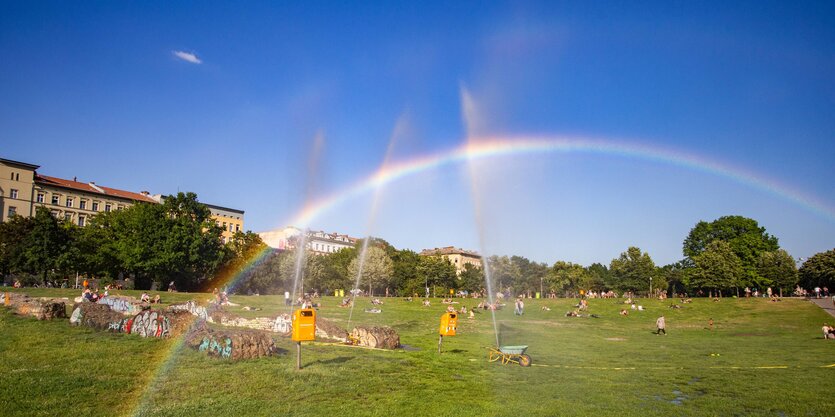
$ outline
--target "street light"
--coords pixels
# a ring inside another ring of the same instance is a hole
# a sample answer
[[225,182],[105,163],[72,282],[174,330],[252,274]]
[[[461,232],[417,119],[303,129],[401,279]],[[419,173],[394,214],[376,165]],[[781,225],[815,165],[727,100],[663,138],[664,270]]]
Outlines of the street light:
[[652,296],[652,277],[649,277],[649,298],[653,297]]

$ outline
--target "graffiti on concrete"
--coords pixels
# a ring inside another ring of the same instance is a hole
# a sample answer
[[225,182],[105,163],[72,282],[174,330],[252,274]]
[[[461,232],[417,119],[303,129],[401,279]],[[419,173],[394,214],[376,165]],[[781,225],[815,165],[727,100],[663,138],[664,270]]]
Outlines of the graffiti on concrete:
[[198,347],[198,351],[205,352],[211,356],[219,356],[223,358],[230,358],[232,354],[232,340],[228,337],[224,337],[220,342],[214,337],[207,336],[203,338],[201,343]]
[[277,316],[274,323],[272,331],[279,333],[289,333],[291,329],[291,319],[289,314],[282,314]]
[[98,300],[98,303],[109,306],[111,310],[125,314],[136,314],[142,310],[142,306],[128,298],[110,296],[106,296]]
[[173,311],[186,311],[199,318],[199,319],[206,320],[208,317],[208,312],[206,307],[198,305],[194,300],[192,300],[185,303],[172,305],[168,307],[168,310]]
[[[130,330],[128,332],[132,334],[137,334],[143,337],[168,337],[170,332],[170,325],[167,317],[160,315],[155,311],[146,311],[135,316],[134,316],[132,325],[128,325]],[[120,322],[120,329],[122,325]]]

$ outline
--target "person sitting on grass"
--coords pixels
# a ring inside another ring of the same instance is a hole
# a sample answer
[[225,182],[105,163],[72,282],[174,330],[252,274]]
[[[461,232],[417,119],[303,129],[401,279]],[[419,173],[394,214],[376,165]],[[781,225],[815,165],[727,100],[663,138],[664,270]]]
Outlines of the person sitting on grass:
[[423,305],[425,307],[429,307],[431,304],[429,300],[430,299],[425,299],[424,298],[422,306]]
[[468,318],[470,319],[474,319],[475,317],[474,311],[472,308],[469,312],[469,314]]
[[830,326],[826,323],[825,322],[822,328],[825,340],[828,339],[835,339],[835,327]]
[[552,311],[550,310],[552,309],[547,306],[543,306],[542,305],[541,310],[546,311]]
[[622,316],[628,316],[629,314],[628,310],[624,309],[621,309],[619,313]]
[[159,294],[158,294],[157,295],[156,294],[150,303],[157,304],[161,303],[161,298]]
[[575,310],[576,311],[570,311],[566,312],[565,316],[568,317],[579,317],[579,312]]
[[150,303],[150,295],[145,292],[144,291],[141,295],[140,300],[142,303]]

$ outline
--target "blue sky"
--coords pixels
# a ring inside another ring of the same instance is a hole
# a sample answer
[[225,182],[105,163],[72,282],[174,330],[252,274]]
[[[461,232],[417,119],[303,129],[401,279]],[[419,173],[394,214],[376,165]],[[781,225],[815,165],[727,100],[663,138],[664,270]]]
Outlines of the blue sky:
[[[258,232],[285,226],[308,201],[335,193],[373,173],[381,166],[393,137],[390,162],[445,152],[487,134],[511,141],[523,135],[586,137],[622,145],[665,150],[698,157],[783,186],[783,196],[719,175],[666,162],[604,152],[561,152],[508,156],[429,169],[384,186],[372,211],[373,192],[346,200],[310,223],[313,228],[362,236],[372,232],[399,247],[415,249],[453,245],[495,254],[519,254],[538,261],[608,262],[631,245],[640,246],[661,265],[680,259],[683,239],[696,222],[735,213],[756,219],[796,258],[835,248],[835,6],[830,2],[641,3],[606,2],[491,2],[342,4],[338,2],[302,2],[288,5],[275,2],[167,4],[163,2],[0,2],[0,157],[39,164],[41,173],[152,193],[197,192],[202,201],[246,210],[246,227]],[[817,201],[824,213],[785,198],[785,191]],[[469,93],[478,111],[469,115],[462,112],[462,90]],[[313,151],[316,136],[323,138],[321,152]]]

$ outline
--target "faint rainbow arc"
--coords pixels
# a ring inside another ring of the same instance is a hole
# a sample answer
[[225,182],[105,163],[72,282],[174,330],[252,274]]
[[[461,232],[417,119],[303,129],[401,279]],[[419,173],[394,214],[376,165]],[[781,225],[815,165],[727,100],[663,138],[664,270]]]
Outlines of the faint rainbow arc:
[[727,178],[737,182],[769,193],[802,206],[830,220],[835,222],[835,210],[809,196],[804,195],[774,180],[767,180],[751,172],[737,168],[732,168],[696,155],[654,147],[591,139],[564,137],[517,137],[512,138],[496,137],[479,138],[447,151],[419,157],[399,163],[392,163],[367,177],[342,190],[308,204],[287,224],[306,227],[317,217],[332,207],[375,188],[419,172],[453,163],[499,156],[545,152],[585,152],[626,156],[675,165]]

